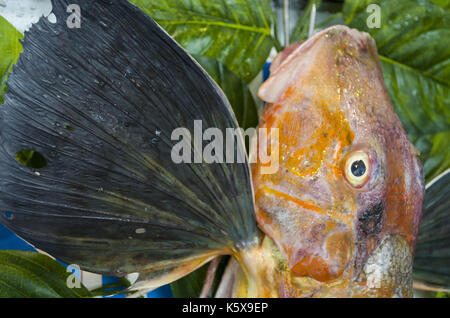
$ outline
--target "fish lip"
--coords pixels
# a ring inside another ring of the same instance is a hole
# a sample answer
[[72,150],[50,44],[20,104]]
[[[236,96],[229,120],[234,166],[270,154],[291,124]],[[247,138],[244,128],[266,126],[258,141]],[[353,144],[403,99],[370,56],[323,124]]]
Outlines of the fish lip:
[[[286,66],[290,64],[292,60],[296,58],[305,52],[315,44],[321,36],[326,30],[324,30],[315,35],[303,43],[281,62],[267,80],[262,84],[258,90],[258,97],[262,100],[269,103],[275,103],[279,99],[282,94],[284,90],[280,90],[274,95],[270,93],[271,89],[269,84],[281,73],[285,71]],[[291,82],[293,78],[288,78],[287,82]],[[290,76],[288,77],[292,77],[295,72]]]
[[[368,33],[359,31],[359,30],[350,28],[344,25],[334,25],[315,34],[300,45],[278,64],[275,70],[267,80],[258,90],[258,97],[268,103],[275,103],[280,100],[284,92],[289,84],[277,83],[279,79],[275,82],[274,78],[278,77],[281,73],[286,72],[287,80],[281,81],[290,84],[297,74],[298,70],[286,71],[287,67],[291,62],[304,54],[316,44],[321,39],[324,37],[331,37],[340,33],[347,34],[353,38],[354,42],[361,48],[367,51],[369,46],[374,46],[374,42]],[[301,65],[303,61],[299,60],[299,65]],[[270,88],[272,87],[277,87],[276,89]]]
[[352,34],[353,36],[361,41],[365,39],[368,35],[368,33],[359,31],[359,30],[343,25],[333,25],[315,34],[311,37],[305,41],[298,47],[286,58],[284,60],[277,68],[277,69],[273,74],[275,75],[282,69],[284,65],[288,64],[293,59],[304,51],[308,49],[314,45],[320,38],[336,34],[340,32],[347,32]]
[[315,34],[311,37],[305,41],[298,47],[286,58],[284,60],[277,68],[277,70],[272,74],[276,75],[279,71],[283,69],[283,67],[304,51],[305,51],[312,47],[318,40],[324,36],[326,36],[331,33],[335,33],[340,31],[344,31],[355,30],[343,25],[334,25],[319,32]]

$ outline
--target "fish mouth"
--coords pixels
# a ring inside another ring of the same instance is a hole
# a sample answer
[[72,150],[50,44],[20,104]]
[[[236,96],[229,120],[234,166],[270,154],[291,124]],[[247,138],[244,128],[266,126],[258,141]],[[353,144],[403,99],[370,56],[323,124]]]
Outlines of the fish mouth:
[[300,291],[301,297],[341,297],[346,298],[350,297],[361,298],[405,298],[413,296],[413,284],[412,271],[413,257],[407,240],[401,235],[395,234],[386,236],[370,255],[368,259],[365,263],[359,275],[353,276],[354,271],[351,265],[343,275],[332,281],[320,281],[315,279],[311,279],[311,275],[299,276],[292,275],[294,284]]
[[[353,216],[350,226],[341,219],[334,219],[323,205],[317,202],[312,205],[305,204],[304,198],[290,195],[288,191],[282,189],[266,186],[262,188],[264,195],[260,196],[260,208],[264,206],[268,207],[265,214],[269,215],[272,221],[260,222],[265,231],[277,244],[284,254],[292,276],[295,280],[305,278],[312,279],[317,288],[330,290],[330,286],[340,281],[348,282],[345,293],[351,295],[373,295],[373,297],[408,297],[412,295],[412,272],[413,256],[410,244],[403,235],[381,231],[368,231],[369,237],[360,237],[354,233],[359,229]],[[293,205],[281,207],[279,201],[288,202]],[[316,210],[322,206],[321,212]],[[356,222],[361,221],[356,217]]]
[[292,275],[296,277],[309,277],[321,283],[327,283],[336,280],[341,277],[347,268],[351,260],[352,250],[352,233],[349,231],[337,231],[328,235],[321,241],[316,242],[313,246],[313,251],[309,247],[309,251],[299,250],[294,254],[289,256],[289,260]]
[[321,285],[348,279],[350,283],[348,287],[355,293],[364,290],[363,294],[373,295],[377,297],[411,297],[413,285],[412,271],[413,267],[413,255],[410,245],[404,236],[396,234],[389,234],[385,236],[372,252],[359,270],[357,265],[358,249],[354,254],[352,248],[353,238],[352,231],[345,232],[339,231],[330,234],[323,239],[321,246],[312,253],[305,253],[301,249],[295,254],[288,257],[292,275],[296,277],[308,277],[313,279]]
[[[330,212],[326,205],[315,200],[307,200],[303,197],[298,197],[280,189],[276,189],[266,186],[261,189],[264,194],[264,202],[273,208],[266,211],[270,217],[279,225],[274,227],[272,222],[260,222],[263,226],[265,231],[278,245],[285,253],[292,276],[298,277],[310,277],[320,282],[329,282],[337,279],[344,273],[351,261],[353,249],[353,234],[351,230],[351,225],[344,221],[340,216],[334,218],[334,213]],[[293,205],[280,207],[278,202],[288,202]]]
[[406,239],[401,235],[387,235],[370,255],[359,274],[356,275],[355,269],[350,264],[347,268],[335,266],[333,272],[333,267],[326,263],[320,264],[322,268],[310,261],[303,272],[299,272],[296,267],[291,268],[291,273],[298,288],[312,291],[313,297],[349,297],[404,298],[413,296],[413,280],[412,272],[413,258],[410,247]]
[[[324,45],[320,43],[323,39],[334,38],[341,38],[344,43],[352,42],[358,49],[365,51],[371,50],[374,52],[376,51],[374,42],[368,34],[342,25],[335,25],[317,33],[304,42],[295,44],[287,48],[286,51],[276,58],[271,77],[261,86],[258,92],[258,96],[264,101],[268,103],[276,103],[281,97],[287,88],[297,75],[297,71],[302,72],[310,67],[312,56],[315,50],[320,50],[320,46]],[[330,44],[326,45],[327,49],[331,48]]]

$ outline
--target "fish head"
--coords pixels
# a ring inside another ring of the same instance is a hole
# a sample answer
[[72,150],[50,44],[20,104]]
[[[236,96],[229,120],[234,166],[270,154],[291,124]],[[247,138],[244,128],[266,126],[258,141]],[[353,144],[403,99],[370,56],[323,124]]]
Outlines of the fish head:
[[[263,172],[267,163],[256,160],[252,167],[258,225],[276,244],[286,258],[290,274],[294,280],[307,279],[315,285],[314,292],[326,291],[332,295],[354,295],[395,296],[410,295],[412,259],[421,216],[424,185],[422,168],[417,151],[409,140],[391,103],[385,84],[375,42],[368,34],[343,26],[334,26],[315,35],[303,43],[292,46],[279,55],[272,66],[270,78],[260,87],[259,97],[267,103],[259,128],[267,131],[266,137],[260,135],[256,149],[257,157],[261,152],[276,153],[278,171],[268,174]],[[333,290],[331,286],[339,286],[339,290]]]

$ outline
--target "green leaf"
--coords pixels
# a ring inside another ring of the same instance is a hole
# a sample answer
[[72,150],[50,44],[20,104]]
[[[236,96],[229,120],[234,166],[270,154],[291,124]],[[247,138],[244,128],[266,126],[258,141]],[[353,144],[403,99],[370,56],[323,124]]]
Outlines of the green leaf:
[[74,298],[91,297],[90,293],[85,287],[75,288],[69,288],[67,282],[71,277],[72,273],[66,271],[66,268],[49,257],[35,252],[13,251],[0,251],[0,298],[20,298]]
[[3,95],[7,92],[7,88],[6,84],[8,77],[8,75],[11,70],[12,64],[10,64],[6,71],[0,76],[0,104],[3,104],[4,100]]
[[140,8],[160,24],[179,43],[190,53],[217,59],[238,75],[248,83],[260,72],[274,44],[272,37],[273,12],[269,0],[174,0],[170,1],[152,0],[128,0]]
[[209,265],[208,264],[179,280],[172,283],[171,287],[174,298],[199,298],[201,293],[204,281],[206,277]]
[[432,176],[439,175],[444,172],[448,168],[450,160],[450,130],[445,131],[445,132],[437,134],[432,137],[431,144],[433,145],[429,156],[429,160],[426,161],[424,168],[426,174]]
[[4,103],[3,102],[3,96],[6,91],[6,84],[7,76],[11,69],[12,65],[16,63],[19,56],[22,50],[22,46],[18,40],[23,38],[23,35],[14,28],[7,20],[0,16],[0,53],[1,51],[0,60],[0,104]]
[[[179,280],[172,283],[171,287],[174,298],[199,298],[202,290],[209,266],[209,264],[204,265],[204,266],[190,274]],[[214,281],[209,297],[213,297],[220,283],[221,278],[230,259],[230,257],[222,257],[222,258],[217,269]]]
[[[376,41],[382,64],[386,85],[395,108],[410,138],[421,153],[427,182],[431,180],[442,172],[450,168],[450,157],[447,152],[450,147],[450,13],[444,6],[448,6],[448,2],[444,1],[412,0],[396,1],[380,0],[347,0],[344,5],[343,15],[348,25],[371,34]],[[381,9],[381,28],[368,29],[367,20],[373,12],[365,12],[369,4],[378,4]]]
[[310,24],[311,12],[314,4],[316,5],[316,9],[319,9],[319,7],[322,1],[320,0],[309,0],[309,1],[300,19],[294,29],[290,39],[290,43],[298,42],[306,40],[308,37]]
[[194,57],[199,63],[222,89],[227,97],[232,106],[240,127],[244,129],[257,127],[258,122],[258,115],[256,106],[252,95],[246,83],[242,81],[239,77],[218,61],[207,57],[194,55]]

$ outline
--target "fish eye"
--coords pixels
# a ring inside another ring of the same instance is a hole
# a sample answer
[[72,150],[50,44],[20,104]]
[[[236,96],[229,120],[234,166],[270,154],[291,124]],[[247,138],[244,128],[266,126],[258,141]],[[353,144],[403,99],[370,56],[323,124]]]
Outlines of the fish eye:
[[354,187],[359,188],[363,186],[367,181],[370,175],[370,163],[369,156],[365,152],[361,151],[357,151],[348,156],[345,165],[345,176],[349,183]]

